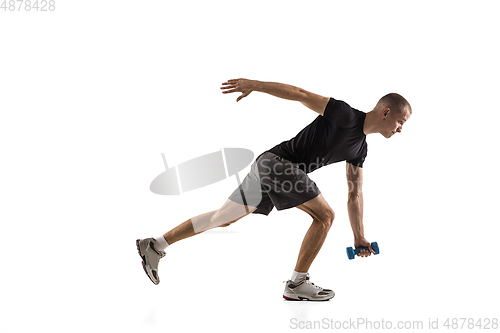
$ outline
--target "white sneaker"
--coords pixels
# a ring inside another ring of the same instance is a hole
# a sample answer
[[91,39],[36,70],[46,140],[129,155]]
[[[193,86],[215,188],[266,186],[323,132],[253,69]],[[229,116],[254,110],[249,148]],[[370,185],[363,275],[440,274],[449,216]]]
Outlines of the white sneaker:
[[294,284],[291,280],[287,280],[284,292],[283,297],[288,300],[296,300],[323,301],[328,300],[334,297],[335,293],[331,290],[322,288],[313,284],[309,279],[309,273],[307,273],[306,277],[302,280]]
[[136,244],[139,254],[142,259],[142,263],[144,270],[148,276],[155,285],[159,284],[160,280],[158,274],[158,264],[160,259],[166,255],[166,251],[160,251],[156,250],[155,245],[158,242],[153,238],[147,238],[145,239],[137,239]]

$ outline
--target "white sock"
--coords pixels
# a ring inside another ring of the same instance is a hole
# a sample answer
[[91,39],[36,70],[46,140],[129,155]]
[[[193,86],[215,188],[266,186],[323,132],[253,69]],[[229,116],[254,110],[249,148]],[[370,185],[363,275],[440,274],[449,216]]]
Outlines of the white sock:
[[294,270],[292,274],[291,281],[295,283],[300,281],[306,277],[307,273],[308,272],[298,272]]
[[156,250],[161,251],[165,250],[169,245],[167,241],[166,240],[163,235],[162,236],[155,238],[155,239],[157,243],[155,245]]

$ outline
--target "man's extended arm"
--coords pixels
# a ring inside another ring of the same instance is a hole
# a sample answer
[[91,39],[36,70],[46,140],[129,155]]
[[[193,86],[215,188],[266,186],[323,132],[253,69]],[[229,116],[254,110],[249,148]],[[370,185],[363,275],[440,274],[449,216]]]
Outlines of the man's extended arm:
[[253,91],[260,91],[281,98],[289,100],[299,101],[307,107],[322,115],[329,100],[329,98],[321,96],[291,85],[272,82],[266,82],[254,80],[240,79],[232,79],[222,84],[223,93],[241,92],[242,94],[237,98],[237,102],[248,95]]
[[349,188],[348,201],[348,212],[350,221],[354,236],[354,242],[355,248],[363,247],[367,247],[371,250],[361,250],[359,255],[364,257],[374,253],[370,243],[364,238],[363,217],[363,195],[362,191],[363,175],[363,169],[353,165],[346,163],[346,174]]

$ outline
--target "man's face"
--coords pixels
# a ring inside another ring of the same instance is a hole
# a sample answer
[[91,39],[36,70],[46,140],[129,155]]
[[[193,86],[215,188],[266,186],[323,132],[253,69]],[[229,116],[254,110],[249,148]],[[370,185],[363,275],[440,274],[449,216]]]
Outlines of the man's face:
[[384,110],[384,120],[383,118],[384,125],[382,133],[384,137],[388,138],[392,137],[395,133],[400,133],[405,122],[409,119],[410,115],[410,111],[406,108],[401,112],[396,112],[389,110],[391,109]]

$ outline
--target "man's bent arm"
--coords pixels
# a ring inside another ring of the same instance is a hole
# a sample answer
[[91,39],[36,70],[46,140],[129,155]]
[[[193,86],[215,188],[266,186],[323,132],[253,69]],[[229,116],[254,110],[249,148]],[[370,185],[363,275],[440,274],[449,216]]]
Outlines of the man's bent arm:
[[240,79],[230,80],[222,85],[226,85],[220,89],[225,89],[224,93],[239,92],[244,93],[236,100],[238,101],[242,98],[248,96],[253,91],[263,92],[271,95],[277,97],[289,100],[299,101],[307,107],[322,115],[323,115],[324,111],[329,100],[329,98],[312,93],[298,87],[286,84],[273,82],[266,82],[254,80]]

